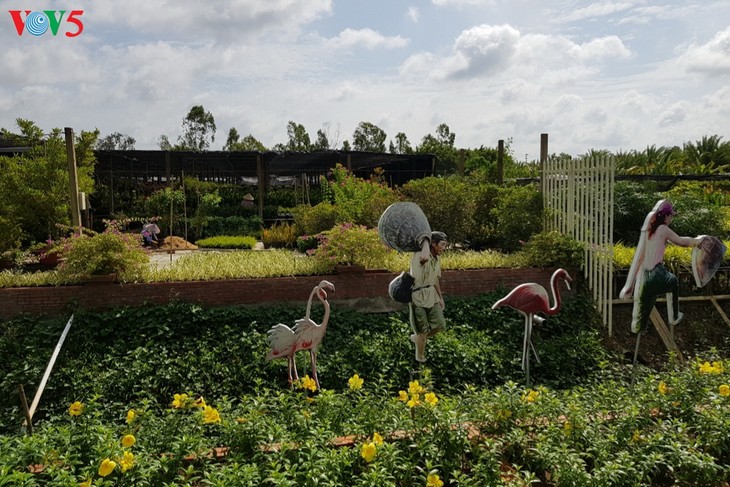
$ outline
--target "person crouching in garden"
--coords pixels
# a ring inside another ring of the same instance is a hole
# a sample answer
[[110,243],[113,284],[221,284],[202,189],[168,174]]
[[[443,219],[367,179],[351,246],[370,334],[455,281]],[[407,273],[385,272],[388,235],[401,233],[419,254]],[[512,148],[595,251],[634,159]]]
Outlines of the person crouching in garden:
[[422,252],[415,252],[412,257],[410,267],[410,273],[414,278],[412,300],[409,306],[410,310],[410,322],[414,333],[409,337],[415,344],[415,359],[419,362],[425,362],[425,350],[427,338],[432,336],[446,328],[443,312],[445,305],[439,282],[441,275],[441,262],[439,257],[448,245],[446,233],[435,231],[431,233],[430,253],[426,255]]

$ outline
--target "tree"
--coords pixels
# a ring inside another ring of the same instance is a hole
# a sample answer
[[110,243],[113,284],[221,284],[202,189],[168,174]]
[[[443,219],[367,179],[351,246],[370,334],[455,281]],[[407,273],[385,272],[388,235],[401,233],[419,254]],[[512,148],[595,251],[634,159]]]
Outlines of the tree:
[[383,130],[370,122],[360,122],[360,123],[353,133],[353,150],[357,151],[376,152],[385,153],[385,143],[387,136]]
[[430,134],[423,137],[421,145],[417,147],[416,153],[423,154],[434,154],[437,158],[437,172],[441,174],[448,174],[456,172],[457,166],[457,151],[454,147],[455,136],[446,124],[441,124],[437,127],[435,136]]
[[236,146],[236,150],[245,151],[255,151],[264,152],[268,149],[250,133],[249,135],[245,136],[241,142]]
[[304,126],[291,121],[288,121],[287,128],[288,141],[285,147],[287,151],[300,152],[305,152],[310,151],[312,147],[309,134],[307,132]]
[[725,173],[730,165],[730,144],[721,142],[722,137],[718,135],[704,136],[699,140],[694,143],[690,142],[685,143],[684,148],[684,153],[686,157],[686,163],[688,172],[694,174],[720,174]]
[[[26,244],[46,240],[48,235],[57,236],[59,231],[55,224],[70,225],[69,176],[65,139],[60,128],[55,128],[46,136],[33,122],[17,118],[16,122],[20,130],[20,134],[11,134],[7,131],[2,131],[16,140],[23,140],[31,149],[18,157],[8,157],[0,156],[0,212],[7,226],[19,231],[19,240]],[[95,161],[93,149],[96,145],[99,132],[95,131],[83,131],[75,137],[75,147],[77,163],[77,174],[79,190],[91,194],[94,188],[93,171]]]
[[389,147],[389,152],[395,154],[413,154],[413,149],[410,143],[407,138],[406,134],[402,132],[398,132],[395,137],[395,141],[391,141]]
[[330,147],[329,142],[327,136],[324,131],[321,129],[317,131],[317,139],[313,147],[314,150],[328,150]]
[[346,152],[351,151],[351,149],[349,141],[345,140],[344,139],[342,146],[342,150]]
[[201,151],[206,150],[215,139],[216,126],[214,118],[211,113],[206,111],[202,105],[197,105],[192,107],[182,123],[183,133],[178,139],[179,145],[174,149]]
[[265,146],[252,135],[247,135],[241,140],[239,140],[239,134],[235,128],[231,128],[228,137],[226,144],[223,148],[223,150],[231,151],[254,152],[264,152],[267,150]]
[[168,137],[164,134],[159,137],[158,141],[158,145],[161,150],[166,151],[175,150],[175,149],[171,144]]
[[116,132],[115,132],[99,140],[96,145],[96,150],[134,150],[136,141],[133,137]]
[[226,142],[223,147],[223,151],[228,151],[232,150],[231,147],[236,145],[239,141],[240,136],[236,128],[234,127],[229,130],[228,136]]

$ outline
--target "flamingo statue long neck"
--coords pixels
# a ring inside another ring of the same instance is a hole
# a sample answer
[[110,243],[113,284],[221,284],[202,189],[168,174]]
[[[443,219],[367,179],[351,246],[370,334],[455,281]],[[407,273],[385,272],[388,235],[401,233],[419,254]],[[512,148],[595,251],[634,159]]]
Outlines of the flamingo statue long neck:
[[326,298],[327,296],[326,291],[318,287],[317,297],[322,303],[324,307],[324,315],[321,324],[317,325],[323,329],[323,333],[327,326],[330,313],[330,305]]
[[560,310],[561,304],[561,297],[560,292],[556,285],[556,281],[559,274],[562,274],[560,268],[551,276],[550,285],[554,305],[544,312],[547,315],[553,315],[557,314]]
[[314,286],[311,292],[308,300],[305,315],[305,319],[310,319],[311,307],[315,293],[317,293],[320,288],[320,285],[316,285],[318,286]]

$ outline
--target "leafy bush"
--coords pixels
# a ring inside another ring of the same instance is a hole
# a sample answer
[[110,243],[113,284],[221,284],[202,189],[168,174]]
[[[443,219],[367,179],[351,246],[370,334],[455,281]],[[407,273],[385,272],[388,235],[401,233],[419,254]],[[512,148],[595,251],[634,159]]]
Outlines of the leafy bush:
[[536,185],[528,185],[526,186],[505,186],[500,188],[496,202],[491,214],[496,226],[495,232],[498,237],[498,244],[503,251],[507,252],[519,250],[521,246],[520,241],[528,241],[532,235],[542,231],[543,210],[542,201],[542,195]]
[[320,240],[318,235],[304,235],[297,238],[297,250],[302,253],[309,253],[317,248],[319,244]]
[[613,212],[614,216],[614,242],[624,242],[627,245],[636,245],[639,239],[641,227],[647,214],[662,196],[651,188],[635,182],[618,181],[615,183]]
[[429,177],[417,180],[411,180],[402,187],[401,191],[406,200],[415,202],[421,208],[428,219],[431,229],[446,232],[451,243],[461,243],[466,239],[470,229],[473,227],[474,203],[473,191],[463,178],[452,176],[447,178],[437,177]]
[[104,275],[116,273],[125,280],[131,280],[143,274],[149,262],[149,257],[146,251],[142,248],[140,239],[137,234],[120,233],[115,227],[111,227],[102,233],[75,235],[62,241],[60,250],[64,259],[58,269],[60,274],[73,278],[83,278],[92,275]]
[[484,183],[473,186],[474,196],[474,213],[473,217],[474,223],[473,227],[468,230],[467,237],[471,249],[480,249],[486,247],[499,245],[499,235],[497,231],[497,221],[492,215],[493,209],[497,203],[499,194],[500,186],[493,184],[488,184]]
[[348,172],[342,165],[338,164],[333,170],[333,177],[329,184],[334,196],[334,202],[341,212],[343,217],[342,221],[346,221],[371,227],[375,227],[380,216],[387,207],[397,200],[397,196],[377,175],[369,180],[365,180],[357,177]]
[[344,214],[339,207],[327,201],[324,201],[314,206],[300,205],[295,208],[293,213],[295,225],[305,234],[314,235],[332,228],[339,223],[344,222]]
[[581,243],[570,237],[555,231],[534,234],[524,246],[522,252],[526,258],[525,263],[528,266],[541,267],[563,267],[569,269],[582,268],[584,261],[584,249]]
[[298,231],[296,226],[285,222],[283,223],[278,223],[269,228],[262,231],[262,241],[266,248],[293,248],[296,242]]
[[370,269],[380,267],[387,257],[396,252],[383,244],[376,229],[368,229],[363,226],[346,223],[338,226],[327,232],[321,234],[319,247],[312,255],[314,259],[330,266],[341,265],[360,265]]
[[253,249],[257,242],[256,238],[248,236],[217,236],[196,241],[196,245],[201,248],[244,249]]

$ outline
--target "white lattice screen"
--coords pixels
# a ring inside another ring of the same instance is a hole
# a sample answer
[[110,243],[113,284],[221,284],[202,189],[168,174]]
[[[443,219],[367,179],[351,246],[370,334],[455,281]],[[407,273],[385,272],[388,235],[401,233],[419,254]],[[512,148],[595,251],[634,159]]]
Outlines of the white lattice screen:
[[613,263],[613,203],[615,172],[615,163],[611,156],[585,156],[580,158],[561,157],[548,159],[543,166],[543,201],[546,212],[545,230],[557,231],[570,236],[585,245],[585,262],[584,275],[608,331],[612,335],[612,285]]

